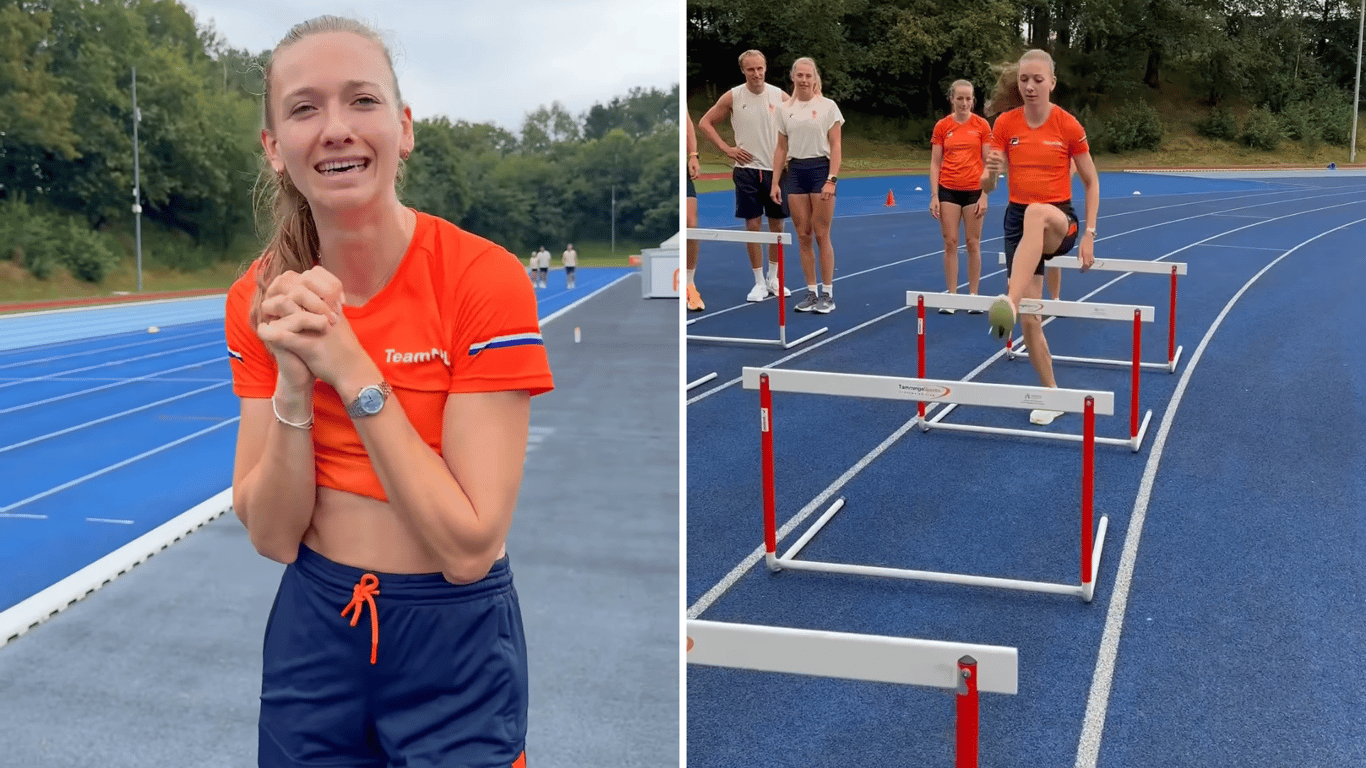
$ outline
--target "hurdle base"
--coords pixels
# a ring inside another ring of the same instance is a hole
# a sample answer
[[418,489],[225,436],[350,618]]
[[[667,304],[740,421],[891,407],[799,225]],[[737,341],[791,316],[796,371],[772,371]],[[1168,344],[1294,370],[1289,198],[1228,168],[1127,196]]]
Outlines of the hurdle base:
[[[932,429],[979,433],[1075,442],[1083,442],[1084,435],[1077,433],[1046,432],[1033,430],[965,424],[946,423],[940,420],[953,410],[955,404],[951,404],[931,419],[915,417],[921,432],[928,432]],[[1131,437],[1121,438],[1095,436],[1094,443],[1101,445],[1109,445],[1129,448],[1133,452],[1139,451],[1153,413],[1150,409],[1145,414],[1137,434]]]
[[803,560],[797,560],[796,555],[845,505],[846,499],[840,496],[781,557],[767,551],[765,558],[769,570],[775,573],[782,570],[826,572],[926,581],[1038,592],[1080,597],[1084,602],[1091,602],[1108,525],[1108,517],[1101,516],[1093,541],[1091,581],[1075,585],[953,573]]
[[1175,353],[1169,363],[1163,365],[1168,371],[1170,373],[1175,373],[1179,363],[1183,350],[1183,346],[1178,346],[1175,351]]
[[692,335],[686,335],[685,340],[689,342],[700,342],[730,344],[737,344],[776,347],[783,349],[790,349],[828,332],[828,327],[823,327],[818,330],[792,341],[787,341],[783,332],[778,339],[758,339],[738,337],[727,337]]
[[700,378],[686,384],[686,390],[690,390],[717,378],[718,378],[718,372],[712,372]]
[[[1126,360],[1058,355],[1049,355],[1052,361],[1095,365],[1111,367],[1132,368],[1134,364],[1132,360]],[[1172,361],[1156,362],[1139,362],[1140,369],[1161,370],[1171,373],[1175,371],[1180,349]],[[1007,350],[1006,357],[1010,360],[1030,357],[1027,348]]]

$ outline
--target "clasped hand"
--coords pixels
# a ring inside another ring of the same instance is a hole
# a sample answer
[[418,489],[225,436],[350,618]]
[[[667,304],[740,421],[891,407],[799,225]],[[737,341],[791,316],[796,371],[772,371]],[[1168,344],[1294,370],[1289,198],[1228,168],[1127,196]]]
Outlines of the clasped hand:
[[256,328],[257,335],[273,354],[282,374],[290,385],[301,389],[310,388],[314,377],[335,387],[338,377],[366,355],[342,311],[343,291],[341,282],[323,267],[316,266],[302,273],[287,271],[276,277],[268,287],[261,306],[262,321]]

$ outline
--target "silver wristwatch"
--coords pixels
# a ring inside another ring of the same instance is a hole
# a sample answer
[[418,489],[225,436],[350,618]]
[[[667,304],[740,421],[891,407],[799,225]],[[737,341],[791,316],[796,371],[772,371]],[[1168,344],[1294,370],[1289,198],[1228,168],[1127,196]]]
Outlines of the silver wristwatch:
[[381,381],[377,384],[367,386],[361,389],[357,397],[346,406],[346,412],[350,417],[355,418],[374,416],[381,411],[386,401],[392,394],[392,387],[385,381]]

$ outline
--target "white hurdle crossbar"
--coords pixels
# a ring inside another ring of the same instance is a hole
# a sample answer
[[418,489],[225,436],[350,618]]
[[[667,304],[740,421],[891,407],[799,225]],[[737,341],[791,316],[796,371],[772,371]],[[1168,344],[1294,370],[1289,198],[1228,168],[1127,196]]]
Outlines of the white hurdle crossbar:
[[[1140,395],[1141,323],[1154,321],[1154,308],[1150,306],[1024,299],[1019,307],[1022,314],[1109,320],[1131,321],[1133,325],[1131,360],[1123,364],[1131,368],[1130,413],[1129,436],[1125,438],[1095,437],[1096,442],[1108,445],[1126,446],[1133,452],[1139,451],[1152,416],[1150,408],[1140,417]],[[925,319],[927,308],[943,307],[988,310],[995,298],[984,296],[907,291],[906,304],[917,308],[918,377],[926,377]],[[926,420],[925,404],[921,403],[919,413],[923,432],[932,426],[963,431],[974,431],[1046,439],[1078,441],[1082,436],[1076,433],[1045,432],[947,423],[942,420],[957,407],[951,404],[932,419]],[[1053,355],[1054,360],[1083,360]],[[1011,343],[1008,337],[1005,345],[1009,353]]]
[[[1139,362],[1142,368],[1165,370],[1174,374],[1184,347],[1176,346],[1175,337],[1178,275],[1188,275],[1187,263],[1096,258],[1089,270],[1133,273],[1169,275],[1168,337],[1166,362]],[[1056,360],[1107,365],[1128,365],[1127,361],[1058,356],[1053,356]],[[1073,269],[1081,269],[1078,257],[1053,257],[1046,262],[1046,266]],[[1006,264],[1005,252],[998,252],[999,264]],[[1016,353],[1010,352],[1012,358]]]
[[[783,245],[792,243],[792,236],[786,232],[717,230],[690,228],[685,230],[686,239],[767,244],[776,245],[777,275],[780,288],[785,286]],[[787,340],[784,290],[780,290],[777,296],[778,318],[778,339],[769,339],[692,335],[686,335],[686,341],[746,344],[773,346],[788,349],[828,332],[827,326],[790,342]],[[704,317],[687,321],[687,325],[691,325]]]
[[719,374],[716,372],[712,372],[687,383],[685,391],[690,390],[717,378]]
[[[1091,602],[1109,518],[1102,516],[1093,533],[1093,492],[1095,415],[1113,415],[1114,395],[1107,392],[942,380],[747,367],[741,372],[744,389],[759,389],[766,562],[771,571],[789,569],[901,578],[1078,596],[1085,602]],[[844,505],[844,498],[838,499],[780,558],[776,553],[776,500],[772,424],[772,391],[960,404],[1007,408],[1038,408],[1083,414],[1080,555],[1080,585],[1074,585],[939,572],[796,560],[801,549]]]
[[781,673],[944,688],[956,691],[955,768],[977,768],[978,762],[979,691],[1013,695],[1018,691],[1018,649],[998,646],[695,620],[688,620],[686,627],[686,657],[689,664]]

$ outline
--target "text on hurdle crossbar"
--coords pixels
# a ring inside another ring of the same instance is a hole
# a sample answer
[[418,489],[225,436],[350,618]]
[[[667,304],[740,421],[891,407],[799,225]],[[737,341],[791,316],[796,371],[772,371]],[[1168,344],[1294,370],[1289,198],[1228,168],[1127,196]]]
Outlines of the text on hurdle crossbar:
[[1114,396],[1112,392],[889,376],[745,367],[742,372],[743,388],[752,390],[759,389],[760,375],[767,374],[772,391],[831,395],[1023,409],[1042,409],[1075,413],[1084,413],[1087,397],[1093,398],[1095,414],[1114,415]]

